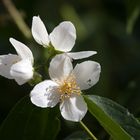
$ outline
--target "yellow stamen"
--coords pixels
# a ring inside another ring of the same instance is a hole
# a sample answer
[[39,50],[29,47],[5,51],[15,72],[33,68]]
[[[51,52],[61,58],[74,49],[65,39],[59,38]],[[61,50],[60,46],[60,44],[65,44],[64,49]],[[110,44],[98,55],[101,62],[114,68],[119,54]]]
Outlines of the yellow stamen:
[[81,91],[76,82],[76,80],[74,76],[72,75],[70,75],[66,80],[65,78],[62,82],[61,80],[61,83],[58,84],[60,85],[59,90],[58,88],[60,95],[61,93],[61,99],[60,97],[61,101],[62,101],[67,98],[71,97],[72,94],[75,94],[80,95]]

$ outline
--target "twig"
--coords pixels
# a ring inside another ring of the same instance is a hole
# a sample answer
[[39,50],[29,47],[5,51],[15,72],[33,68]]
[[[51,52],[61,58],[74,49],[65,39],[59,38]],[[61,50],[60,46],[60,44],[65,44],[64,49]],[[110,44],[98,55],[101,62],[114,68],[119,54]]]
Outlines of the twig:
[[13,4],[11,0],[3,0],[3,2],[6,8],[13,19],[15,23],[19,29],[27,39],[31,39],[32,36],[31,35],[30,29],[25,22],[22,17],[22,16],[16,8],[14,4]]

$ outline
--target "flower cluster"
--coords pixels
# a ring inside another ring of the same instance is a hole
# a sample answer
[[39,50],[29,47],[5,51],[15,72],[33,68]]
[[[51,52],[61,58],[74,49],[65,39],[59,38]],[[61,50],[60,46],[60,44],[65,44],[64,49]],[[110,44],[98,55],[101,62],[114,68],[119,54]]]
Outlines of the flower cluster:
[[13,54],[1,55],[0,56],[0,75],[1,75],[9,79],[15,79],[16,82],[20,85],[24,84],[25,83],[31,79],[32,79],[33,75],[33,65],[34,61],[32,53],[28,47],[22,43],[12,38],[9,39],[11,43],[14,47],[17,52],[18,55]]
[[[46,48],[53,47],[57,51],[61,52],[61,54],[58,54],[53,57],[50,63],[48,71],[51,80],[48,79],[41,82],[34,86],[34,87],[30,94],[31,102],[35,105],[42,108],[51,107],[51,108],[55,106],[59,103],[60,105],[60,111],[62,116],[67,120],[78,122],[84,117],[87,111],[87,105],[82,96],[82,90],[88,89],[97,83],[99,79],[101,69],[99,63],[92,61],[85,61],[78,64],[73,68],[72,59],[80,59],[88,57],[97,53],[94,51],[70,52],[75,44],[76,36],[76,31],[74,26],[70,21],[65,21],[61,23],[49,34],[48,33],[43,22],[42,21],[39,16],[34,16],[33,18],[31,31],[34,39],[39,44]],[[13,79],[20,85],[21,85],[33,79],[34,70],[33,66],[34,60],[32,53],[28,47],[22,43],[10,37],[10,42],[14,47],[18,55],[12,54],[0,55],[0,75],[1,75],[9,79]]]

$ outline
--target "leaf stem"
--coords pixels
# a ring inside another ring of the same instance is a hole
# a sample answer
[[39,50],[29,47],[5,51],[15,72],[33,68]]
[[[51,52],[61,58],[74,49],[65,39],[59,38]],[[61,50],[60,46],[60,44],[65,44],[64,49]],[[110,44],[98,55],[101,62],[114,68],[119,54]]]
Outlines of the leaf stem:
[[15,23],[19,29],[27,39],[31,39],[32,37],[31,33],[29,28],[22,17],[22,16],[18,10],[17,10],[15,6],[12,2],[11,0],[3,0],[3,2],[7,10],[13,19]]
[[98,140],[88,128],[81,120],[80,123],[82,127],[89,135],[93,140]]

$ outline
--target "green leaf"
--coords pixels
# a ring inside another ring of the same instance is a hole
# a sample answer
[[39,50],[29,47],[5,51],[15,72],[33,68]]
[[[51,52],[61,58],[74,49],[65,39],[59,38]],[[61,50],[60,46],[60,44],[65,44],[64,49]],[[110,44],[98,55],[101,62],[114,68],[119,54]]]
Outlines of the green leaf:
[[140,1],[138,0],[126,0],[126,5],[127,17],[127,21],[126,32],[129,34],[131,34],[133,30],[135,23],[139,16],[140,12]]
[[64,139],[65,140],[89,140],[91,138],[83,131],[77,131],[73,133]]
[[60,129],[60,123],[58,119],[57,118],[57,108],[52,108],[54,109],[48,108],[44,109],[40,108],[37,107],[32,104],[29,98],[30,97],[25,97],[17,103],[13,109],[11,111],[8,116],[3,123],[0,129],[0,139],[3,140],[11,140],[9,139],[16,140],[54,140],[56,137]]
[[140,139],[140,124],[136,118],[131,114],[129,113],[127,109],[109,99],[103,97],[92,95],[84,95],[86,103],[87,101],[88,108],[90,112],[100,123],[104,128],[111,136],[114,140],[129,140],[133,139],[138,140]]

